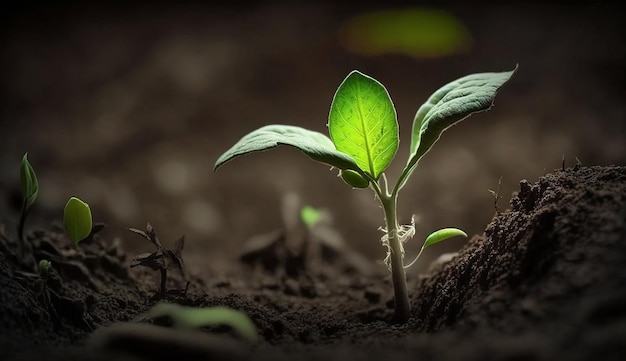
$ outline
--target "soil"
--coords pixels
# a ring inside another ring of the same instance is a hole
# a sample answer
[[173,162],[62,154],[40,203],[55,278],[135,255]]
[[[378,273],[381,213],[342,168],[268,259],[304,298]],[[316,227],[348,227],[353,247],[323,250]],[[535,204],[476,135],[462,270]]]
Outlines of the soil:
[[[341,258],[318,258],[322,267],[310,267],[302,262],[289,268],[294,253],[278,252],[282,247],[265,247],[264,255],[273,250],[274,262],[260,262],[267,256],[244,259],[230,269],[209,264],[205,274],[171,272],[163,301],[198,307],[224,305],[247,313],[258,329],[260,339],[256,344],[242,339],[225,326],[193,331],[176,331],[163,322],[137,319],[159,300],[159,275],[150,269],[129,268],[131,256],[113,240],[96,234],[76,250],[62,233],[53,229],[28,232],[28,248],[3,227],[0,280],[2,287],[0,306],[3,360],[41,359],[130,360],[212,359],[263,360],[377,360],[381,358],[396,360],[422,359],[427,360],[619,360],[626,352],[626,314],[623,310],[626,298],[626,167],[573,167],[549,173],[534,184],[522,180],[510,208],[497,214],[481,236],[476,236],[452,259],[436,265],[426,274],[408,279],[413,315],[407,324],[394,324],[392,291],[388,275],[351,267]],[[53,266],[45,284],[33,267],[39,259],[51,259]]]
[[[614,360],[626,356],[625,185],[626,144],[623,12],[618,5],[590,3],[506,2],[481,6],[464,2],[439,2],[427,9],[443,11],[468,33],[463,43],[450,54],[410,54],[394,51],[376,55],[355,52],[345,37],[345,28],[364,12],[417,6],[413,3],[271,2],[214,5],[191,2],[82,3],[59,4],[11,3],[0,12],[0,360],[170,360],[175,359],[326,360]],[[406,325],[394,323],[391,277],[380,260],[385,256],[379,240],[382,213],[370,191],[348,189],[332,172],[288,147],[244,157],[213,173],[214,160],[248,131],[273,122],[296,125],[323,132],[334,90],[348,73],[356,68],[385,84],[397,110],[401,138],[398,155],[386,172],[390,181],[398,177],[408,151],[409,131],[417,107],[438,87],[458,77],[477,72],[512,70],[518,63],[520,69],[499,93],[493,108],[447,130],[401,192],[398,214],[403,225],[416,215],[416,239],[406,245],[407,257],[416,254],[429,231],[451,226],[466,230],[471,239],[455,238],[427,249],[418,263],[407,271],[413,316]],[[196,307],[227,306],[247,313],[260,333],[259,343],[248,343],[227,327],[207,327],[190,331],[174,330],[169,319],[145,319],[145,312],[160,301]],[[60,227],[64,203],[73,195],[87,201],[102,229],[74,248]],[[15,230],[20,211],[19,162],[26,151],[39,179],[40,191],[26,223],[26,242],[18,242]],[[170,261],[164,296],[160,291],[160,271],[134,264],[152,264],[153,245],[127,228],[144,229],[151,222]],[[323,222],[310,229],[299,222],[299,207],[307,204],[323,211]],[[38,273],[36,265],[44,258],[53,261],[47,278]],[[184,235],[182,272],[178,271],[177,240]]]

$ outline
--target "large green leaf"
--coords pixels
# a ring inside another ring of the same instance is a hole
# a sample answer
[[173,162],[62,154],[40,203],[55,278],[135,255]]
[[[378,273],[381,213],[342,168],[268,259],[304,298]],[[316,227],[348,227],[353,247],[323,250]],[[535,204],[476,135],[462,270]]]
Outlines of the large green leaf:
[[513,71],[494,73],[479,73],[466,76],[449,83],[439,89],[420,107],[415,116],[412,131],[411,150],[411,158],[420,157],[427,152],[438,139],[443,131],[474,113],[488,110],[492,105],[499,88],[507,82],[515,72],[517,68]]
[[429,99],[418,109],[413,122],[410,156],[402,177],[404,183],[421,157],[428,152],[444,131],[453,125],[477,112],[485,111],[491,108],[498,90],[503,85],[516,73],[517,67],[513,70],[506,72],[477,73],[460,78],[445,85],[431,95]]
[[348,155],[337,150],[331,139],[321,133],[305,129],[300,127],[287,125],[268,125],[253,131],[249,133],[242,138],[233,146],[218,158],[213,169],[216,170],[225,163],[238,156],[258,151],[263,151],[276,147],[281,144],[288,145],[296,148],[303,152],[313,159],[317,161],[331,165],[340,169],[352,169],[361,172],[354,160]]
[[396,153],[399,141],[398,128],[395,109],[388,93],[384,86],[374,79],[357,71],[352,71],[340,85],[333,99],[329,116],[329,130],[331,138],[337,149],[349,155],[355,160],[357,165],[372,177],[377,180],[393,159]]

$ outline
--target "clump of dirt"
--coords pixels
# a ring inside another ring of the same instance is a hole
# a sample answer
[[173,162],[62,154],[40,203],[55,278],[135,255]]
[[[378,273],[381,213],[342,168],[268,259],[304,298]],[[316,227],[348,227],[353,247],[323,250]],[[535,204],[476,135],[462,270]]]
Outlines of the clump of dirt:
[[[58,230],[31,232],[28,242],[33,245],[27,256],[19,256],[18,242],[7,232],[0,232],[0,344],[4,360],[32,359],[66,359],[71,356],[87,360],[111,359],[158,360],[184,359],[299,360],[315,359],[406,360],[563,360],[616,359],[626,353],[626,267],[626,166],[565,168],[542,177],[535,185],[523,180],[511,203],[511,209],[497,214],[482,236],[475,236],[453,259],[421,277],[408,279],[412,296],[413,318],[405,325],[394,324],[391,282],[387,274],[335,266],[331,261],[323,265],[324,272],[306,271],[296,273],[250,267],[242,262],[235,270],[210,269],[203,276],[190,274],[187,281],[182,277],[169,277],[163,301],[199,307],[222,305],[246,312],[258,328],[262,340],[253,345],[222,326],[182,333],[157,323],[133,321],[159,300],[158,273],[128,267],[131,258],[114,241],[95,235],[92,241],[76,250]],[[53,271],[46,280],[33,267],[41,259],[52,259]]]
[[[621,305],[626,305],[626,273],[623,266],[626,259],[626,167],[576,167],[544,176],[534,185],[524,180],[520,182],[520,190],[511,201],[512,209],[496,216],[482,237],[474,237],[452,262],[437,269],[422,280],[413,299],[414,311],[413,328],[425,332],[453,329],[463,334],[475,334],[477,330],[490,330],[493,344],[503,337],[524,335],[533,341],[519,341],[517,345],[530,355],[549,351],[558,359],[586,359],[619,354],[626,346],[622,342],[626,337],[626,313]],[[503,347],[511,346],[505,342]]]

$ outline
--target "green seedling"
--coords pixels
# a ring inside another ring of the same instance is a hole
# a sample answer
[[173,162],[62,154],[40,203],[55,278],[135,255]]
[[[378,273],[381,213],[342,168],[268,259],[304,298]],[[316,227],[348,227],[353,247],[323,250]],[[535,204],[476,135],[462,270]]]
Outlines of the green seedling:
[[42,259],[38,264],[38,271],[39,275],[43,278],[47,278],[51,269],[52,265],[51,261],[50,261],[46,259]]
[[72,242],[77,246],[79,242],[86,238],[91,234],[92,228],[92,215],[88,204],[76,197],[71,197],[66,204],[64,211],[64,223],[65,229]]
[[243,312],[221,306],[202,308],[195,308],[169,303],[160,302],[152,308],[146,313],[145,317],[150,318],[156,318],[167,317],[171,319],[173,323],[173,327],[179,329],[191,329],[206,326],[213,326],[224,325],[230,327],[238,334],[245,339],[254,342],[258,341],[258,335],[256,327],[249,317]]
[[41,301],[49,311],[52,314],[56,315],[56,310],[51,300],[51,296],[48,283],[52,269],[52,262],[46,259],[41,259],[37,265],[37,272],[39,276],[39,280],[37,280],[37,284],[39,285],[37,295]]
[[300,211],[300,217],[302,221],[307,227],[307,228],[311,229],[317,225],[320,220],[321,220],[323,216],[323,212],[317,209],[310,206],[303,206]]
[[370,262],[361,255],[346,244],[342,236],[333,225],[332,216],[327,210],[313,207],[308,205],[303,205],[300,210],[300,219],[307,229],[308,246],[306,250],[307,261],[309,270],[322,270],[323,266],[320,264],[324,259],[338,257],[344,261],[344,267],[349,270],[356,270],[361,274],[366,275],[370,273]]
[[29,210],[36,200],[38,193],[38,181],[34,170],[27,158],[28,153],[25,153],[21,161],[20,174],[20,179],[21,191],[23,199],[20,218],[18,226],[18,238],[24,242],[23,233],[25,221]]
[[[397,214],[398,194],[415,170],[419,161],[431,148],[445,130],[474,113],[487,110],[492,106],[498,89],[508,81],[518,68],[507,72],[473,74],[460,78],[445,85],[432,94],[418,110],[413,121],[409,157],[396,183],[390,188],[384,172],[394,158],[399,145],[399,133],[395,108],[385,87],[378,81],[358,71],[352,71],[339,86],[332,101],[328,124],[330,138],[321,133],[290,125],[267,125],[246,135],[217,159],[214,170],[236,157],[256,151],[268,150],[282,144],[297,148],[313,159],[339,169],[341,178],[349,185],[355,188],[372,188],[381,203],[385,218],[384,234],[380,239],[387,248],[385,262],[392,273],[396,319],[400,322],[406,322],[410,316],[410,307],[406,285],[403,244],[415,234],[415,224],[399,225]],[[466,236],[464,232],[454,227],[434,232],[428,236],[423,248],[455,236]]]

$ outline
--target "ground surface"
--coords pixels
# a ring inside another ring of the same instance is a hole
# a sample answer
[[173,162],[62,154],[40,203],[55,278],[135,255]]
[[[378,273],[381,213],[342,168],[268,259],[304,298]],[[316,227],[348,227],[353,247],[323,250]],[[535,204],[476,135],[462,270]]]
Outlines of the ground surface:
[[[154,251],[149,243],[125,229],[152,224],[166,247],[185,234],[184,262],[190,284],[185,295],[183,278],[172,271],[166,300],[191,305],[228,305],[249,313],[261,332],[261,343],[245,347],[225,329],[207,329],[201,336],[220,336],[196,352],[219,352],[246,357],[250,346],[258,359],[305,358],[420,359],[611,359],[623,345],[624,242],[624,169],[609,166],[626,164],[624,74],[623,12],[617,6],[504,3],[487,7],[449,3],[440,7],[464,26],[469,36],[457,51],[445,56],[365,55],[351,51],[343,35],[355,15],[384,8],[371,2],[358,8],[330,3],[263,3],[217,7],[186,4],[95,5],[83,2],[75,5],[38,7],[16,4],[2,12],[0,59],[0,221],[3,225],[0,262],[1,359],[70,357],[111,359],[102,349],[86,354],[83,346],[96,329],[106,330],[113,322],[134,320],[151,306],[159,286],[158,272],[129,266],[135,254]],[[382,213],[370,191],[350,191],[334,174],[291,148],[240,158],[214,174],[211,169],[218,156],[249,130],[271,123],[293,124],[324,132],[331,100],[339,83],[354,68],[374,77],[386,85],[397,109],[401,140],[398,158],[386,172],[394,180],[406,159],[412,116],[426,97],[444,83],[473,72],[511,70],[517,63],[519,72],[499,93],[492,111],[474,116],[446,132],[401,193],[399,212],[402,224],[417,216],[416,242],[406,245],[409,257],[419,249],[421,241],[431,230],[455,225],[474,237],[470,240],[453,240],[428,250],[420,263],[408,271],[414,318],[405,326],[392,325],[391,281],[380,261],[385,253],[379,242]],[[329,231],[348,247],[321,265],[314,260],[303,274],[301,257],[285,258],[284,241],[308,239],[294,235],[294,200],[327,210]],[[75,252],[58,226],[67,197],[78,196],[90,203],[96,221],[108,226]],[[14,230],[19,214],[19,161],[26,151],[37,172],[41,191],[26,225],[30,248],[19,254]],[[147,346],[137,339],[141,357],[170,359],[164,339]],[[53,271],[45,288],[32,266],[41,258],[53,259]],[[465,247],[453,262],[426,275],[431,259]],[[487,189],[497,190],[501,178],[499,214],[493,221],[494,199]],[[275,245],[257,253],[249,249],[251,239]],[[510,213],[505,200],[521,189]],[[564,158],[566,169],[538,181],[540,176],[560,168]],[[407,4],[386,2],[385,8],[403,8]]]
[[[246,312],[256,325],[261,337],[258,343],[246,342],[224,327],[191,332],[192,336],[166,328],[167,322],[149,326],[151,319],[138,321],[138,317],[157,302],[154,296],[158,283],[157,273],[127,268],[129,256],[110,239],[96,236],[78,252],[64,242],[67,238],[53,231],[35,232],[28,238],[33,247],[20,258],[16,240],[2,236],[1,342],[5,359],[66,359],[70,355],[89,360],[106,359],[169,360],[173,357],[185,359],[298,360],[314,359],[405,360],[555,360],[620,360],[626,350],[626,315],[622,309],[626,301],[626,271],[622,266],[626,260],[626,167],[574,167],[544,176],[535,185],[522,180],[519,193],[511,200],[511,208],[494,217],[482,236],[473,238],[450,262],[437,265],[423,277],[409,279],[413,318],[405,325],[394,324],[391,286],[386,274],[358,271],[337,260],[319,259],[322,268],[288,267],[289,262],[275,263],[272,272],[260,265],[238,265],[229,269],[209,266],[204,274],[187,274],[190,283],[186,291],[182,276],[171,277],[164,301],[199,307],[223,305]],[[44,288],[38,276],[29,274],[36,259],[52,259],[54,268]],[[290,260],[275,252],[278,260]]]

